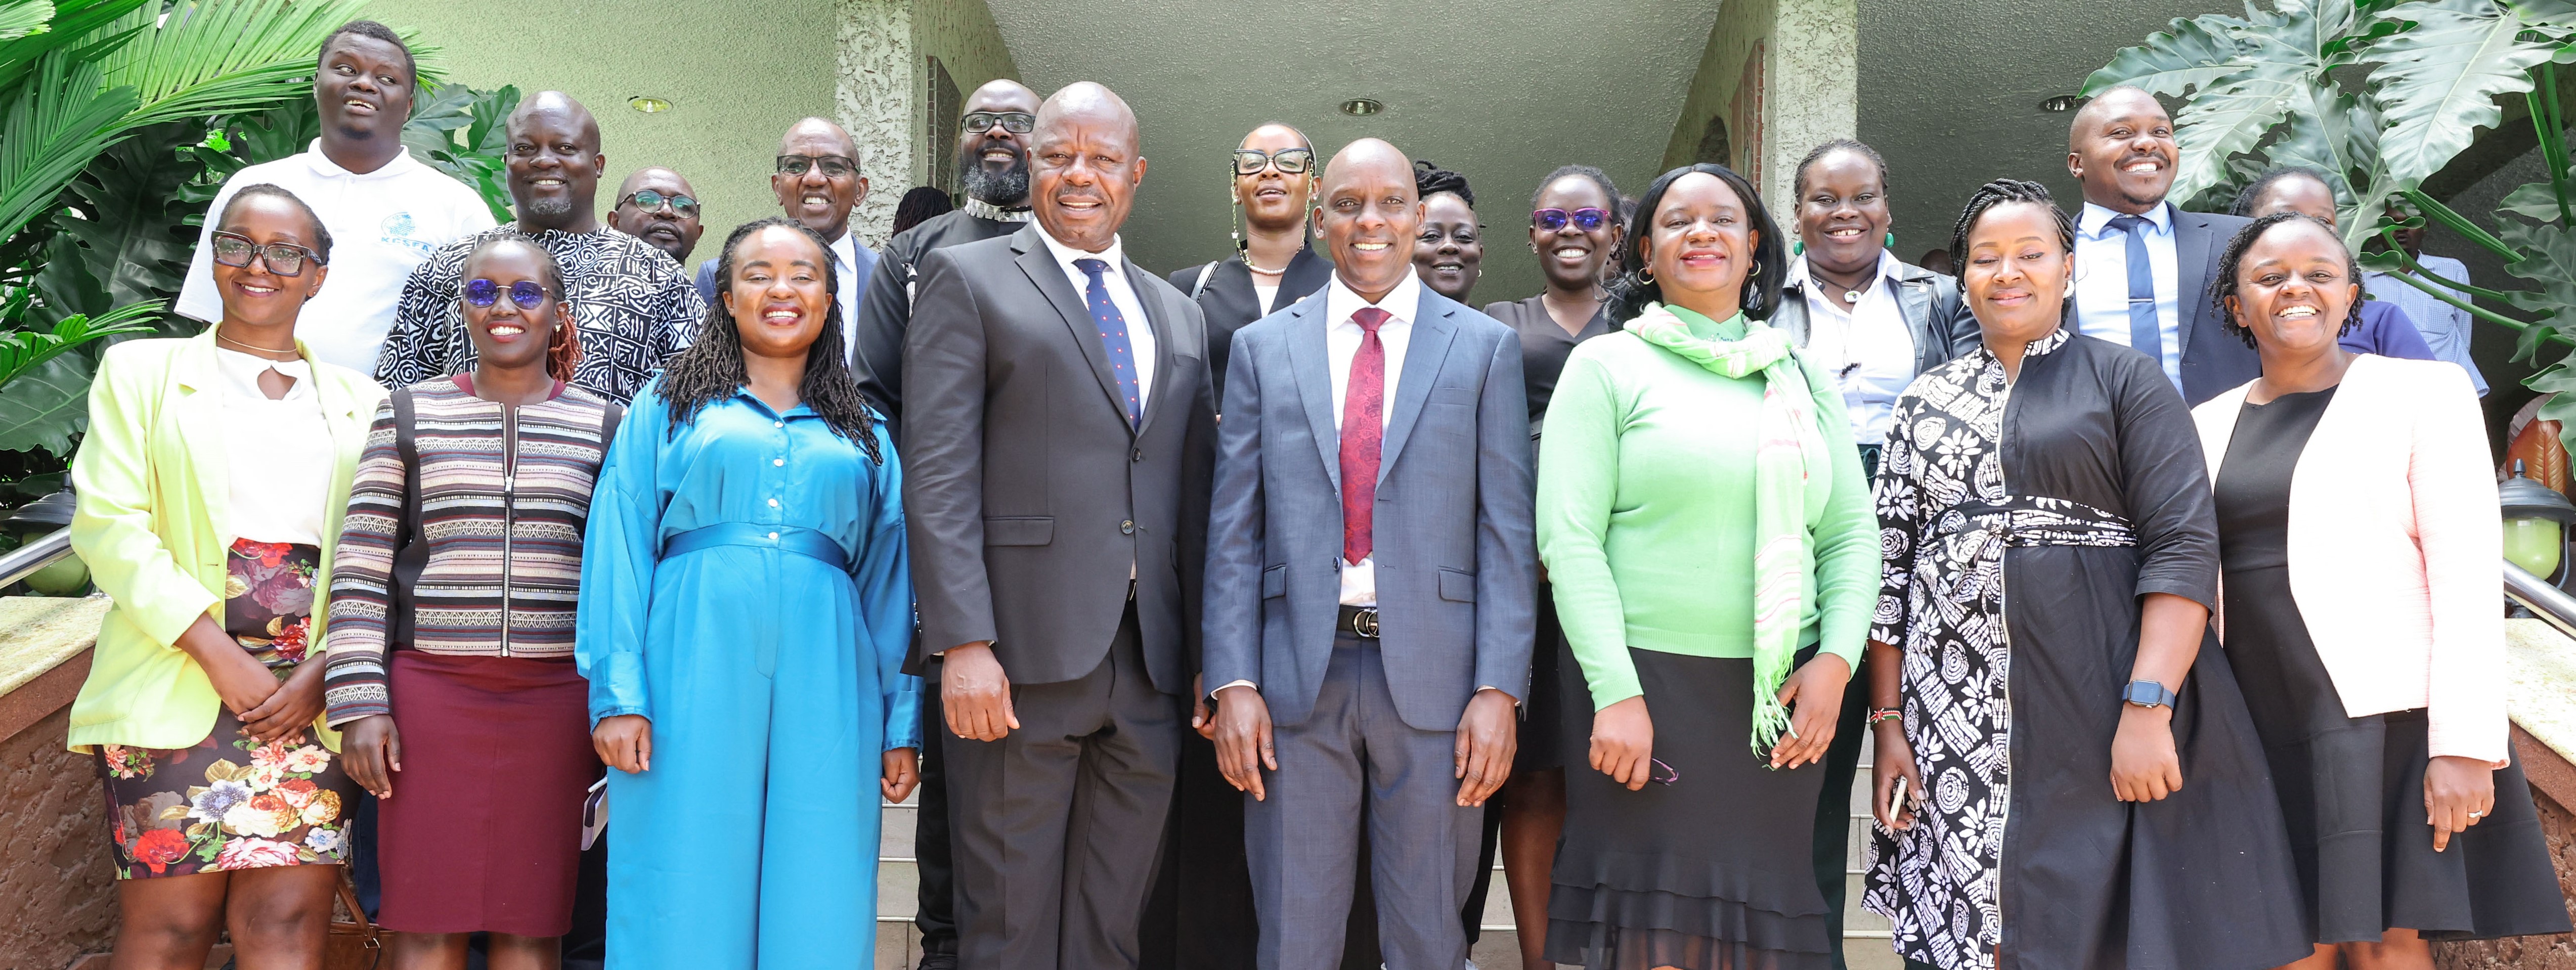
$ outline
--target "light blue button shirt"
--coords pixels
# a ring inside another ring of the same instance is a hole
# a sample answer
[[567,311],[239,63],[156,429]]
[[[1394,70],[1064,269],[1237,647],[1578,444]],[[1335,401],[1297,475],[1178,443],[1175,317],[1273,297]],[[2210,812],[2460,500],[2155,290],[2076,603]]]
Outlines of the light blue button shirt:
[[[2366,290],[2373,296],[2406,311],[2437,358],[2464,367],[2480,397],[2487,395],[2489,387],[2472,358],[2470,344],[2474,322],[2469,313],[2424,292],[2408,282],[2386,273],[2373,272],[2365,275]],[[2465,284],[2470,283],[2465,265],[2457,260],[2425,253],[2416,259],[2432,276]],[[2465,301],[2470,298],[2465,294],[2456,294]]]
[[[2078,333],[2126,346],[2131,345],[2127,233],[2109,225],[2120,213],[2087,201],[2077,221],[2075,297]],[[2178,266],[2173,206],[2169,202],[2142,214],[2148,226],[2145,244],[2153,274],[2161,347],[2155,352],[2168,379],[2181,388],[2179,330],[2181,320]]]

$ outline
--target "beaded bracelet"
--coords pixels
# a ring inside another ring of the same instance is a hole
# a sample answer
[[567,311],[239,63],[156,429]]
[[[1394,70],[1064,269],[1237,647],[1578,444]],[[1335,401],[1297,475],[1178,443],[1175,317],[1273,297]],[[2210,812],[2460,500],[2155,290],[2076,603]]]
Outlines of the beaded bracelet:
[[1871,708],[1865,724],[1871,728],[1885,721],[1897,720],[1902,717],[1902,713],[1899,709],[1889,708]]

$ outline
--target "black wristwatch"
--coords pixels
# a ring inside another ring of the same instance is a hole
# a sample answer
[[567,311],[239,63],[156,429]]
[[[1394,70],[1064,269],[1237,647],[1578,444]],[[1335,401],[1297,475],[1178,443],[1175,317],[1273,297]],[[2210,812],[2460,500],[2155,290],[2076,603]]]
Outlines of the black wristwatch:
[[2121,698],[2125,703],[2140,707],[2171,707],[2177,698],[2176,693],[2157,682],[2145,680],[2134,680],[2122,691]]

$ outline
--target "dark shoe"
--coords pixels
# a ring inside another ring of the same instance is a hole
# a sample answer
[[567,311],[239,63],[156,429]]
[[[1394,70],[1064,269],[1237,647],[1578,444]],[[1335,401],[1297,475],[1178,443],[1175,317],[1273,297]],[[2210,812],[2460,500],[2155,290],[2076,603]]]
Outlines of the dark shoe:
[[924,953],[916,970],[958,970],[959,964],[956,954],[937,953]]

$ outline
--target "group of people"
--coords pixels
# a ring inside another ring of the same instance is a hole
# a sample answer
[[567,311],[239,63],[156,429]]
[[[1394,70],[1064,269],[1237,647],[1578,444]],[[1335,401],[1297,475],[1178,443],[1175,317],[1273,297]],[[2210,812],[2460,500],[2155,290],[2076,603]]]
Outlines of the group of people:
[[1460,968],[1499,852],[1526,966],[1811,970],[1842,966],[1846,813],[1862,744],[1874,744],[1866,895],[1910,967],[2430,968],[2428,941],[2570,930],[2503,713],[2499,525],[2473,376],[2399,299],[2369,299],[2323,176],[2267,174],[2229,215],[2185,213],[2166,199],[2178,153],[2164,108],[2138,89],[2106,91],[2075,115],[2068,162],[2086,197],[2071,215],[2034,182],[1991,181],[1966,203],[1939,273],[1892,256],[1886,163],[1858,141],[1821,144],[1798,166],[1786,225],[1726,166],[1681,166],[1630,197],[1594,167],[1558,168],[1533,192],[1527,242],[1546,287],[1526,299],[1470,304],[1490,244],[1466,178],[1366,137],[1325,158],[1294,126],[1262,125],[1234,150],[1234,251],[1161,276],[1126,259],[1120,232],[1146,173],[1135,115],[1105,86],[985,84],[961,105],[960,208],[924,204],[881,251],[858,242],[849,215],[869,189],[855,140],[820,118],[786,132],[771,181],[784,214],[735,227],[694,271],[699,206],[679,172],[636,170],[602,216],[598,125],[573,98],[539,92],[507,120],[511,225],[401,149],[416,74],[393,32],[361,20],[324,43],[314,86],[323,132],[310,151],[236,174],[215,198],[179,309],[213,324],[200,337],[121,343],[102,362],[77,459],[74,543],[113,602],[69,734],[107,786],[122,913],[116,967],[193,968],[227,931],[244,967],[316,967],[344,863],[373,855],[393,968],[558,966],[587,834],[606,824],[606,959],[611,967],[853,966],[873,958],[880,805],[918,794],[922,967]]

